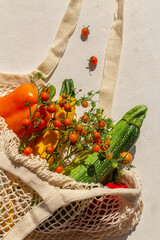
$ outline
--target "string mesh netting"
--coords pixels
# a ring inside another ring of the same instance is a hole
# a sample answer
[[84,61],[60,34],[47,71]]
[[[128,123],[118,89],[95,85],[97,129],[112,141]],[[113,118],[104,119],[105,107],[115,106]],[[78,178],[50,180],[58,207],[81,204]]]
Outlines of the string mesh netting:
[[[138,223],[142,212],[143,205],[141,197],[135,202],[130,202],[126,200],[118,195],[96,196],[97,195],[88,199],[71,202],[65,206],[60,208],[53,212],[49,218],[44,221],[25,238],[25,240],[65,240],[72,239],[80,240],[101,239],[102,237],[117,236],[129,231],[131,229]],[[33,208],[44,200],[29,186],[8,172],[0,169],[0,239],[14,226]],[[75,189],[79,190],[83,189],[104,188],[101,184],[90,184],[78,183],[72,179],[64,175],[51,172],[48,169],[48,164],[46,160],[32,154],[28,157],[18,153],[19,139],[13,132],[14,131],[8,129],[4,119],[0,116],[0,152],[7,156],[13,164],[20,164],[31,170],[33,172],[41,179],[46,181],[51,185],[63,189]],[[124,176],[121,177],[120,181],[127,184],[131,188],[135,188],[140,185],[138,178],[132,171],[124,171]],[[13,90],[13,88],[1,88],[1,96]]]

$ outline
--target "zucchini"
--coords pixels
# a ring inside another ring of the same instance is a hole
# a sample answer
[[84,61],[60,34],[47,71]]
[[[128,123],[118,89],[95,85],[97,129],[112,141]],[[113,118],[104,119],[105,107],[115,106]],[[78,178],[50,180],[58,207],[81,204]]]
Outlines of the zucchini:
[[[109,137],[111,138],[111,143],[108,152],[111,152],[114,158],[118,157],[120,153],[129,151],[135,143],[138,138],[140,132],[140,128],[146,115],[147,109],[146,105],[138,105],[126,113],[121,120],[118,121],[113,128],[109,133]],[[100,153],[94,153],[89,151],[81,155],[74,161],[70,165],[66,167],[62,173],[63,174],[72,178],[78,182],[92,183],[97,183],[102,181],[109,174],[115,169],[112,165],[112,161],[102,157]]]

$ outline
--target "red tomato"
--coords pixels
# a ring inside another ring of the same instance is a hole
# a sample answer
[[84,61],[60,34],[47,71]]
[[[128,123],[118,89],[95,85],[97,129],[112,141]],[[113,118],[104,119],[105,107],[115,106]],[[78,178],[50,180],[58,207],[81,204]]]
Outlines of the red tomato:
[[93,146],[93,151],[95,152],[99,152],[100,150],[100,146],[97,144]]
[[30,120],[31,119],[26,119],[28,118],[24,119],[22,123],[24,125],[22,126],[30,127],[32,124]]
[[82,116],[82,120],[83,119],[85,123],[89,121],[89,119],[87,115],[83,115],[85,116]]
[[54,125],[54,126],[60,128],[62,124],[61,120],[58,118],[56,120],[55,118]]
[[106,145],[101,147],[102,151],[108,150],[109,147],[106,143]]
[[38,120],[41,116],[41,112],[40,114],[39,110],[37,110],[34,115],[33,118],[33,119],[38,118]]
[[67,111],[71,111],[72,107],[70,103],[65,103],[64,106],[64,110]]
[[84,36],[88,36],[90,32],[88,28],[90,27],[88,26],[89,27],[85,27],[81,30],[81,34]]
[[75,142],[79,139],[78,138],[79,135],[75,133],[71,133],[70,135],[69,133],[69,139],[71,142]]
[[63,122],[64,125],[69,126],[72,124],[72,120],[69,118],[65,118]]
[[64,100],[62,98],[59,102],[59,105],[62,109],[64,106]]
[[95,139],[99,139],[100,137],[100,133],[98,132],[94,132],[94,137]]
[[97,65],[98,60],[97,57],[93,56],[89,59],[90,64],[94,66]]
[[102,142],[98,139],[97,139],[93,142],[100,145]]
[[68,94],[64,94],[66,93],[62,94],[62,98],[65,99],[69,98],[68,97]]
[[46,101],[49,100],[49,96],[50,97],[48,92],[42,92],[41,95],[41,99],[42,101]]
[[55,104],[51,104],[47,107],[47,111],[50,113],[54,113],[55,112],[57,108]]
[[44,120],[42,118],[41,120],[38,124],[38,126],[40,129],[44,128],[46,124]]
[[61,173],[63,171],[63,167],[59,165],[55,170],[57,173]]
[[99,120],[99,127],[104,128],[106,124],[105,125],[105,121],[101,120],[100,122]]
[[32,148],[30,147],[26,147],[24,150],[24,154],[28,156],[32,153]]
[[54,148],[51,146],[47,146],[46,148],[47,152],[52,153],[54,152]]
[[82,104],[83,107],[86,108],[88,107],[88,102],[87,101],[83,101]]

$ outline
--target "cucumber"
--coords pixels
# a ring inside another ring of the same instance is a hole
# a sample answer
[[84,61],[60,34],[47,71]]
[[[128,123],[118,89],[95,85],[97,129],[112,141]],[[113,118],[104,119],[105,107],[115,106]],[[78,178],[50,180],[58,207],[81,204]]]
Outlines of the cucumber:
[[[119,120],[110,132],[108,133],[111,138],[111,143],[108,152],[112,153],[113,158],[117,158],[121,152],[128,152],[135,143],[140,133],[140,128],[146,115],[147,109],[146,105],[138,105],[130,110],[124,115],[120,121]],[[100,155],[100,153],[87,152],[78,157],[75,161],[65,168],[62,174],[63,174],[72,178],[78,182],[92,183],[96,183],[100,182],[115,169],[112,165],[112,161],[105,158]]]

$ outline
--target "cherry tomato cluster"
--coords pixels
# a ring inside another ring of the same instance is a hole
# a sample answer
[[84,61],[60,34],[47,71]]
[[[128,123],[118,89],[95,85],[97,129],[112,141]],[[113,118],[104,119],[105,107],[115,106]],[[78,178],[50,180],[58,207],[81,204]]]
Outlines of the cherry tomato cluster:
[[[29,138],[25,138],[25,133],[21,140],[20,148],[27,157],[32,153],[31,141],[36,137],[51,129],[54,130],[58,130],[60,133],[61,139],[55,148],[51,145],[46,146],[47,160],[53,157],[54,161],[51,167],[54,171],[58,173],[62,173],[63,167],[61,163],[71,156],[81,152],[89,149],[90,151],[97,152],[105,158],[112,161],[112,165],[115,169],[120,165],[126,165],[131,164],[132,160],[132,156],[127,152],[121,153],[118,159],[115,158],[110,151],[110,145],[112,144],[112,140],[108,134],[113,127],[112,119],[103,117],[103,110],[96,107],[96,103],[92,100],[95,95],[100,93],[91,91],[87,95],[77,99],[76,98],[73,99],[66,94],[62,94],[60,101],[52,101],[51,96],[51,88],[46,86],[39,90],[38,91],[39,95],[39,100],[35,109],[30,115],[30,119],[24,119],[22,123],[26,133],[30,129],[32,129],[32,132]],[[75,106],[82,106],[85,110],[88,109],[79,119],[72,119],[69,114]],[[68,143],[68,149],[67,153],[64,158],[58,158],[60,154],[60,146],[64,144],[60,141],[65,138],[65,143]],[[60,108],[63,112],[62,117],[57,117],[56,113]]]
[[[36,106],[35,107],[34,111],[31,111],[30,109],[30,118],[27,118],[22,121],[22,125],[24,128],[24,133],[21,140],[19,148],[20,152],[23,151],[24,154],[28,156],[29,155],[32,153],[32,149],[30,145],[26,147],[27,144],[46,128],[51,118],[52,114],[54,114],[55,113],[57,109],[56,102],[52,102],[51,98],[53,97],[53,92],[52,94],[50,86],[45,86],[45,87],[38,89],[38,92],[39,99]],[[26,106],[30,107],[29,103],[26,103]],[[52,88],[53,90],[54,88],[51,84]],[[31,133],[31,134],[28,133],[32,132]]]

